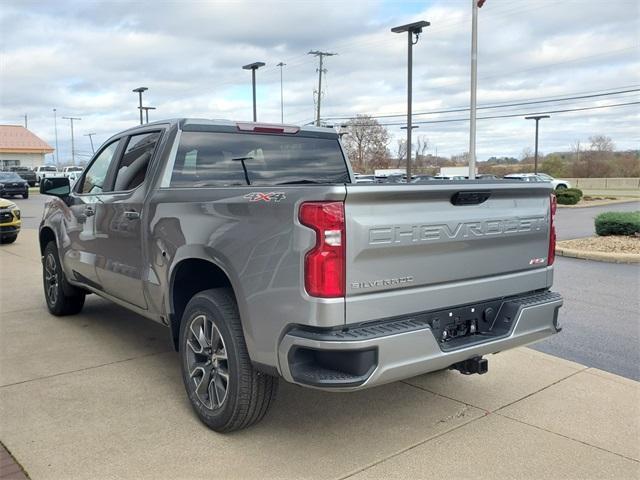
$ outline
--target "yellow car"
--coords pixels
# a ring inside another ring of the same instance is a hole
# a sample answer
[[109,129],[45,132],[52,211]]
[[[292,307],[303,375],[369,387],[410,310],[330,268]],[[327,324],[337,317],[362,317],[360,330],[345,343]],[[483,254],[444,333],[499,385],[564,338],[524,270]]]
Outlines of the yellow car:
[[16,204],[8,200],[0,198],[0,243],[4,244],[9,243],[13,243],[17,238],[21,225],[21,219],[20,211]]

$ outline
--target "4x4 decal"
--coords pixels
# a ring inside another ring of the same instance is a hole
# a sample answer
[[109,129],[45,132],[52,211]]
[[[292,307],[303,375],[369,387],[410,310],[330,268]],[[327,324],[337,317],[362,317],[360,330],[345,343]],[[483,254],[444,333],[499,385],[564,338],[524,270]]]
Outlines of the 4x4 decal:
[[273,201],[277,203],[286,198],[285,192],[271,192],[267,193],[259,192],[255,192],[247,194],[242,198],[247,198],[251,202],[261,202],[259,201],[269,202]]

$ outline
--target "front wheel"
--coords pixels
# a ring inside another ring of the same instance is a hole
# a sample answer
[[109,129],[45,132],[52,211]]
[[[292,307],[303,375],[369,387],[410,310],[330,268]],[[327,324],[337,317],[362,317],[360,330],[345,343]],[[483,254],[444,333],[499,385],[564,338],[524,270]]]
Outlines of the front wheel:
[[57,316],[71,315],[79,313],[84,305],[85,297],[85,293],[69,284],[66,280],[65,276],[60,264],[56,243],[52,241],[46,245],[44,252],[43,265],[43,284],[45,297],[48,309],[53,314]]
[[29,193],[28,191],[23,194],[22,195],[23,199],[28,199],[29,197]]
[[228,289],[211,289],[195,295],[188,304],[182,318],[180,337],[180,350],[183,381],[191,404],[201,421],[215,431],[228,432],[245,428],[260,421],[266,413],[276,394],[278,379],[255,370],[251,363],[244,338],[236,303],[232,292]]
[[17,238],[17,235],[8,235],[0,238],[0,243],[3,244],[10,244],[15,242]]

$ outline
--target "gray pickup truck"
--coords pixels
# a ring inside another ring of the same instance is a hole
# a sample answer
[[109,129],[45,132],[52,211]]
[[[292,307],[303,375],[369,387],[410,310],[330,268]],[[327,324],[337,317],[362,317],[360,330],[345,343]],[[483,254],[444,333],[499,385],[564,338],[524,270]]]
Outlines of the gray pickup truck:
[[45,178],[40,192],[56,197],[46,205],[39,232],[46,303],[52,315],[78,314],[88,293],[94,293],[167,326],[181,362],[184,385],[195,412],[205,424],[217,431],[237,431],[262,419],[275,395],[278,378],[303,386],[333,391],[353,391],[451,367],[465,374],[486,373],[488,365],[483,356],[540,340],[559,331],[558,316],[562,298],[549,290],[553,281],[555,199],[549,184],[514,181],[432,181],[427,184],[357,185],[336,133],[332,129],[202,120],[178,119],[139,126],[113,136],[100,148],[72,189],[67,178]]

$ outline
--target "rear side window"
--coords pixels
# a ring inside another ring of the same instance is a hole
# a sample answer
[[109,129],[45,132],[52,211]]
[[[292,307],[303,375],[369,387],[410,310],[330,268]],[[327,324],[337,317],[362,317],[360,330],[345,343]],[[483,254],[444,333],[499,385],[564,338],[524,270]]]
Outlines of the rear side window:
[[170,182],[171,187],[226,186],[247,185],[247,176],[251,185],[268,185],[313,183],[328,184],[349,182],[348,170],[337,139],[304,137],[299,136],[204,132],[183,132],[181,138]]
[[149,164],[158,141],[160,137],[160,132],[153,132],[130,136],[127,147],[118,166],[113,189],[115,191],[124,191],[133,189],[140,185],[144,181]]

